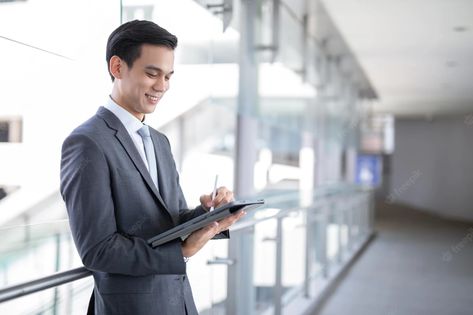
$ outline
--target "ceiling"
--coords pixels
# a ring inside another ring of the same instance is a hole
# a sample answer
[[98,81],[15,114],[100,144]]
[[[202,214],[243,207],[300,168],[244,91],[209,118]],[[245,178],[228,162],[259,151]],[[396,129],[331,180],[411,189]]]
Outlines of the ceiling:
[[378,101],[374,103],[373,110],[377,112],[392,113],[398,116],[424,116],[428,118],[448,114],[473,114],[473,0],[411,0],[407,1],[381,0],[326,0],[322,2],[332,20],[358,60],[379,97]]
[[[320,34],[320,27],[330,26],[334,25],[336,30],[321,31],[331,38],[341,36],[349,51],[353,54],[378,98],[376,102],[367,102],[373,112],[393,114],[397,116],[420,117],[432,118],[436,116],[456,114],[471,115],[473,110],[473,0],[320,0],[324,9],[322,15],[317,14],[318,9],[317,0],[281,0],[284,7],[282,11],[289,11],[296,20],[302,21],[306,11],[310,12],[312,22],[311,33]],[[300,49],[300,45],[289,38],[281,39],[284,44],[283,50],[288,50],[291,46]],[[283,22],[281,33],[296,34],[289,24]],[[221,0],[195,0],[207,3]],[[237,58],[230,53],[222,53],[228,57]],[[320,20],[325,18],[326,13],[330,22]],[[263,4],[270,0],[262,0]],[[232,3],[238,4],[239,0]]]
[[[370,104],[375,112],[392,113],[398,116],[423,116],[429,118],[445,114],[461,114],[470,115],[473,111],[473,0],[321,0],[328,14],[361,66],[379,98],[376,102]],[[17,7],[3,4],[0,19],[6,28],[2,35],[69,56],[78,41],[76,36],[59,36],[54,23],[37,23],[43,35],[31,34],[30,29],[20,27],[24,19],[7,19],[8,16],[16,16],[12,10]],[[205,46],[214,48],[214,62],[235,62],[238,57],[236,42],[239,38],[235,34],[221,45],[212,36],[212,43]],[[297,20],[301,21],[307,7],[311,8],[317,0],[282,0],[286,11],[291,10]],[[157,1],[155,12],[164,12],[160,20],[175,20],[183,13],[178,11],[172,14],[160,7],[158,3],[168,6],[173,2]],[[37,9],[34,1],[27,6],[19,8],[23,17],[34,18]],[[287,24],[283,26],[282,33],[294,34]],[[191,57],[195,59],[199,50],[195,48],[184,51],[192,52]],[[203,51],[201,59],[208,62],[208,49]],[[221,0],[195,0],[199,2],[221,2]],[[62,1],[50,0],[51,4],[58,5]],[[288,45],[300,50],[298,43]],[[180,22],[181,27],[189,27],[188,23]],[[110,0],[102,6],[108,6],[114,1]],[[4,71],[9,61],[4,61]],[[12,82],[12,76],[4,78]],[[75,15],[84,19],[84,14]],[[200,25],[191,25],[193,29]],[[209,34],[206,30],[200,34]],[[4,40],[0,45],[7,45]],[[231,33],[227,30],[225,37]]]

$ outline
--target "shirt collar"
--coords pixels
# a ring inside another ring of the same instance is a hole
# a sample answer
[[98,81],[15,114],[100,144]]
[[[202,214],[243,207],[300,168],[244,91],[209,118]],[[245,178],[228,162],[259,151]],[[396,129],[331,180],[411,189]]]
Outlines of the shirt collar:
[[104,106],[104,107],[112,112],[122,123],[125,127],[129,133],[136,132],[141,128],[143,127],[143,122],[142,122],[122,107],[115,102],[111,97],[109,97],[107,102]]

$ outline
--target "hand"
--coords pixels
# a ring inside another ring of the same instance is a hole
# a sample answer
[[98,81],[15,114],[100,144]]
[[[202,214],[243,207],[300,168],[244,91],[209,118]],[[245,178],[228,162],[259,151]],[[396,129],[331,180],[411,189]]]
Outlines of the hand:
[[216,195],[214,200],[212,202],[212,192],[208,195],[202,195],[200,198],[200,202],[204,209],[209,210],[212,206],[217,207],[230,202],[234,200],[233,197],[234,197],[233,192],[228,189],[225,187],[221,187],[217,189]]
[[182,252],[184,257],[190,257],[197,253],[206,243],[216,235],[226,230],[233,224],[247,213],[241,210],[217,222],[213,222],[213,223],[190,234],[182,244]]

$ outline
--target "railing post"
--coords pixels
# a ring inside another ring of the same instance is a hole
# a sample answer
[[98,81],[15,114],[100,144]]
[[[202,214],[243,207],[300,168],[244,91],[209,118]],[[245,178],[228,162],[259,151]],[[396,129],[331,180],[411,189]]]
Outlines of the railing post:
[[[239,78],[238,107],[236,124],[234,188],[236,197],[243,198],[250,196],[254,193],[254,166],[257,151],[256,138],[258,127],[257,117],[259,112],[258,77],[258,62],[255,48],[257,39],[257,15],[260,5],[259,1],[247,0],[239,0],[240,4],[240,30],[239,53]],[[250,315],[254,313],[255,293],[253,282],[253,257],[254,227],[250,230],[234,233],[229,241],[228,258],[236,262],[229,267],[228,272],[226,310],[227,314],[236,315]]]
[[277,217],[276,243],[276,258],[275,278],[274,299],[274,315],[282,315],[282,297],[283,293],[282,276],[282,254],[283,232],[282,225],[283,217]]
[[368,191],[364,191],[362,195],[363,208],[362,206],[363,212],[362,211],[363,216],[362,225],[363,234],[365,235],[369,234],[372,230],[372,226],[373,226],[372,222],[374,222],[373,215],[371,199],[371,195]]
[[342,239],[343,217],[343,208],[339,208],[339,202],[335,201],[332,203],[335,205],[334,208],[335,223],[338,225],[337,232],[337,244],[338,242],[337,248],[338,246],[337,255],[337,262],[341,264],[343,257],[343,248]]
[[354,211],[356,211],[356,205],[355,201],[356,195],[352,194],[349,199],[347,203],[348,207],[348,209],[346,213],[347,217],[347,249],[350,253],[351,252],[353,247],[353,233],[354,215]]
[[315,245],[316,249],[316,256],[317,260],[321,266],[322,270],[323,277],[326,278],[328,277],[329,269],[327,255],[327,228],[328,216],[330,215],[330,211],[328,206],[328,202],[324,202],[321,207],[321,216],[319,220],[317,220],[316,227],[315,226],[316,241]]
[[365,221],[366,205],[364,201],[364,197],[362,193],[361,195],[358,195],[357,202],[358,212],[357,210],[358,224],[358,235],[357,239],[358,241],[362,240],[363,237],[365,233]]
[[254,226],[240,231],[232,232],[231,238],[231,242],[229,242],[228,259],[235,263],[228,266],[227,281],[227,285],[226,314],[237,315],[249,315],[254,314],[255,306],[255,289],[253,283],[253,260]]
[[308,208],[305,208],[305,214],[306,222],[305,227],[306,231],[305,262],[304,292],[304,298],[310,298],[310,287],[312,272],[312,266],[315,259],[315,243],[316,241],[315,228],[314,228],[316,220],[316,209],[312,207]]
[[368,225],[368,229],[367,233],[372,233],[374,229],[375,215],[375,214],[374,193],[372,189],[366,193],[367,195],[369,208],[368,209],[368,214],[369,220]]
[[[55,256],[55,272],[58,272],[60,268],[61,254],[61,236],[58,232],[55,236],[56,255]],[[53,308],[52,312],[54,315],[58,314],[58,309],[59,293],[59,289],[57,285],[54,289]]]

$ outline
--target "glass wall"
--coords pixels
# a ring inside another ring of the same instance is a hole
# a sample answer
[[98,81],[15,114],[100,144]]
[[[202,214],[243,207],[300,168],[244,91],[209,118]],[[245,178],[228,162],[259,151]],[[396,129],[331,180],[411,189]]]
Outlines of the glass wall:
[[[105,45],[108,35],[120,22],[120,2],[116,0],[97,1],[68,1],[46,0],[42,1],[16,1],[0,3],[0,49],[2,56],[0,63],[0,87],[0,121],[8,123],[8,141],[0,141],[0,184],[7,196],[0,201],[0,237],[3,241],[0,247],[0,270],[2,287],[35,279],[82,265],[72,242],[64,206],[58,193],[60,153],[62,141],[76,126],[94,113],[99,105],[105,102],[110,86],[105,60]],[[89,278],[12,301],[0,304],[0,314],[68,314],[83,313],[91,293],[91,278]]]
[[[219,185],[233,189],[235,181],[235,141],[237,133],[236,115],[241,111],[238,102],[239,88],[240,34],[241,20],[239,1],[235,1],[229,25],[225,30],[220,13],[207,7],[207,1],[177,0],[67,1],[48,0],[0,3],[0,49],[3,57],[0,61],[0,139],[0,187],[9,194],[0,201],[0,236],[7,241],[0,248],[0,267],[2,287],[81,265],[70,237],[64,205],[58,191],[61,142],[74,128],[91,116],[106,102],[111,86],[105,59],[105,44],[110,32],[123,22],[135,19],[153,20],[179,37],[179,42],[171,87],[153,114],[147,117],[147,123],[169,136],[184,193],[190,206],[197,206],[200,194],[211,193],[215,176],[219,175]],[[254,176],[254,198],[266,198],[269,204],[261,211],[247,217],[234,235],[247,241],[251,269],[251,310],[255,313],[277,313],[278,303],[286,304],[308,286],[308,276],[321,275],[329,263],[338,264],[354,235],[361,235],[359,223],[354,225],[352,208],[340,207],[338,201],[324,197],[317,206],[309,207],[316,200],[314,186],[330,183],[337,185],[346,180],[343,155],[348,146],[356,148],[357,125],[349,121],[358,114],[356,104],[332,99],[307,82],[315,70],[303,68],[314,63],[305,61],[301,11],[284,5],[281,9],[281,41],[288,43],[272,53],[264,47],[258,51],[257,109],[250,114],[256,120],[255,153]],[[227,259],[229,241],[212,241],[188,263],[188,271],[197,305],[202,314],[219,314],[230,310],[227,296],[229,267],[233,262]],[[91,288],[90,279],[65,288],[50,290],[0,305],[0,313],[30,314],[44,308],[44,313],[69,314],[67,310],[84,308]],[[274,45],[271,1],[262,1],[258,16],[258,45]],[[369,209],[366,202],[354,208]],[[307,49],[316,52],[312,42]],[[315,245],[314,236],[321,237]]]

